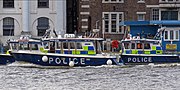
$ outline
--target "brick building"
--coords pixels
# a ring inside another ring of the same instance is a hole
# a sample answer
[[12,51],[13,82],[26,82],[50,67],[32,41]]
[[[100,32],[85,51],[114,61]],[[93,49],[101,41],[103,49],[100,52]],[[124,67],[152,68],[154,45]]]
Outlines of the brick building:
[[92,30],[96,28],[100,29],[100,36],[103,37],[113,39],[122,39],[123,36],[125,31],[127,28],[123,26],[119,26],[120,22],[129,21],[152,21],[171,20],[180,20],[180,0],[80,0],[79,3],[79,32],[83,32]]

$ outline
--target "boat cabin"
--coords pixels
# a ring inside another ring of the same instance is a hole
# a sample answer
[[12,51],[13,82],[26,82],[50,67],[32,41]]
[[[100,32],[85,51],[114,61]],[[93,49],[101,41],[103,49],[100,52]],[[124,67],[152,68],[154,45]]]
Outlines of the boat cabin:
[[162,48],[161,48],[159,40],[143,39],[126,39],[121,41],[122,45],[122,53],[125,54],[162,54]]
[[93,55],[97,54],[101,52],[101,47],[100,42],[104,41],[103,40],[102,38],[50,38],[42,40],[43,49],[40,50],[43,52],[53,53],[66,54],[83,55]]
[[43,46],[41,45],[41,41],[40,40],[26,39],[20,39],[18,40],[11,40],[8,42],[10,47],[10,51],[11,50],[15,51],[14,50],[20,51],[18,50],[23,51],[39,51],[39,47]]
[[101,53],[101,47],[100,43],[104,40],[101,38],[45,38],[47,39],[37,40],[29,39],[25,39],[13,40],[9,41],[10,46],[10,50],[15,50],[20,51],[18,50],[25,51],[29,51],[33,52],[38,51],[44,53],[52,53],[65,54],[82,55],[93,55]]

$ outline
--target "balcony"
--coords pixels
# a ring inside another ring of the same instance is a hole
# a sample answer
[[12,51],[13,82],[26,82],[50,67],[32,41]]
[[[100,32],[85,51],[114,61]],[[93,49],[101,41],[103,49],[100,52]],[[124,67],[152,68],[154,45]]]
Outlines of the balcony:
[[179,8],[180,6],[180,0],[160,0],[159,3],[159,7],[162,8]]

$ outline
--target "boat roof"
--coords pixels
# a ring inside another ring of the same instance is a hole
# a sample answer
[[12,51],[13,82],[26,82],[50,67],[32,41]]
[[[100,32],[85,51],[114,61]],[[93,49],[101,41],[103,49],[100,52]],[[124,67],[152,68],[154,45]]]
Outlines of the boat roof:
[[24,40],[19,39],[17,40],[11,40],[7,42],[12,43],[16,43],[29,44],[40,44],[42,42],[39,40],[30,39]]
[[45,38],[47,39],[42,39],[42,41],[56,41],[57,42],[59,41],[72,42],[70,41],[75,42],[81,42],[94,41],[103,41],[105,39],[101,38]]
[[126,40],[121,40],[122,43],[130,43],[134,42],[143,43],[147,42],[148,43],[160,43],[160,41],[159,40],[149,39],[124,39]]

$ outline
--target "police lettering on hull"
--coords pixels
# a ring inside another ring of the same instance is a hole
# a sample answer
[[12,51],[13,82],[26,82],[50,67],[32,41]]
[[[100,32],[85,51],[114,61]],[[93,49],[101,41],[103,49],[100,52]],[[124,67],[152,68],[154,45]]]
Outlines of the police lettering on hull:
[[150,57],[128,57],[128,62],[139,63],[152,63],[152,58]]
[[85,61],[90,61],[90,59],[80,58],[55,58],[49,57],[49,64],[55,63],[58,64],[65,64],[65,65],[69,64],[70,61],[73,61],[75,63],[73,64],[78,64],[85,65]]

